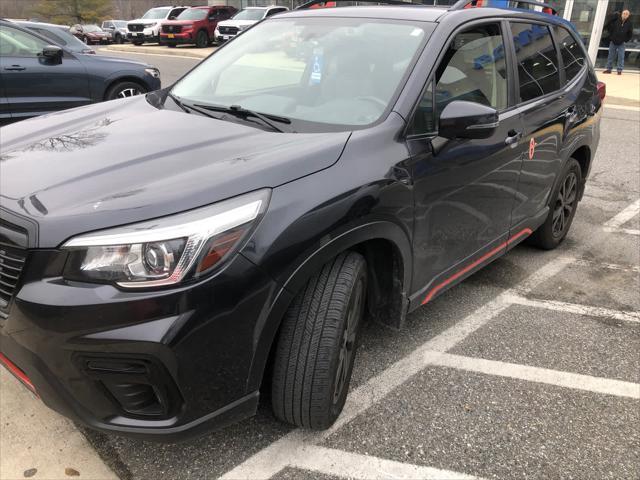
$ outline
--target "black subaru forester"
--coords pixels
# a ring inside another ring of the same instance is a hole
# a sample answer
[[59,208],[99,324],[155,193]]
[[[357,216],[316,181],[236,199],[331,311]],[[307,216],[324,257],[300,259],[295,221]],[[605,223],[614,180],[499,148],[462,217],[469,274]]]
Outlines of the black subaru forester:
[[566,238],[598,145],[604,86],[598,83],[583,44],[569,23],[522,0],[506,9],[478,8],[475,1],[461,1],[448,8],[406,5],[365,6],[295,10],[261,22],[221,48],[169,88],[142,96],[75,109],[22,122],[0,130],[1,221],[0,228],[0,361],[51,408],[93,428],[152,439],[179,440],[250,416],[256,411],[260,391],[269,393],[275,415],[281,420],[312,429],[327,428],[338,417],[345,402],[356,351],[359,326],[365,317],[399,329],[410,313],[526,239],[547,250]]

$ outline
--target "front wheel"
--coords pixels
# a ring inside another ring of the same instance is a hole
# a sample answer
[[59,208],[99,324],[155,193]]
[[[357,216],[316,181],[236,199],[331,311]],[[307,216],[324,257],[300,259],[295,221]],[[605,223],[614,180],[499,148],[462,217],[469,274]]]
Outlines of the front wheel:
[[196,47],[199,48],[206,48],[209,42],[208,34],[204,31],[199,31],[196,37]]
[[306,285],[293,301],[282,322],[275,353],[272,383],[272,405],[275,416],[281,420],[298,426],[315,429],[325,429],[333,424],[341,412],[345,403],[356,353],[358,332],[365,308],[367,285],[367,268],[365,259],[356,252],[344,252],[326,264]]
[[580,164],[571,157],[564,167],[559,178],[561,178],[551,196],[551,201],[549,205],[550,210],[546,220],[530,237],[530,243],[544,249],[553,249],[560,245],[568,233],[577,209],[579,188],[582,184],[582,174]]
[[144,87],[137,83],[126,81],[117,83],[110,88],[106,96],[106,100],[113,100],[117,99],[126,98],[147,93],[148,90]]

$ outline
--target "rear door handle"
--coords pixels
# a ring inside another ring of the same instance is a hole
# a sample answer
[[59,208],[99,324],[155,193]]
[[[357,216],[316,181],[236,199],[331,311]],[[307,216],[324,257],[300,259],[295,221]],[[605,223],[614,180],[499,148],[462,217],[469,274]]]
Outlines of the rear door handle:
[[13,66],[5,67],[4,70],[11,71],[21,71],[26,70],[26,67],[24,67],[20,65],[11,65]]
[[522,132],[517,131],[512,129],[508,133],[508,135],[505,140],[505,144],[508,145],[513,146],[517,144],[518,142],[522,137]]

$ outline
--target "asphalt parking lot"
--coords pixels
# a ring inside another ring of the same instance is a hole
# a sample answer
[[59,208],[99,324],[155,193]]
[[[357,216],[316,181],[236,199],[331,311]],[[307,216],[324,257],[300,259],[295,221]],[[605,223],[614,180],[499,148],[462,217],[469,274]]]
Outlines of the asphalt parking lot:
[[[333,428],[322,433],[296,430],[275,421],[265,400],[257,416],[213,434],[180,444],[156,444],[101,434],[79,428],[101,459],[120,479],[236,479],[431,478],[436,479],[548,477],[557,478],[640,478],[640,111],[606,108],[602,124],[602,138],[586,191],[566,242],[554,252],[545,252],[522,245],[410,316],[400,333],[370,322],[365,325],[346,409]],[[158,65],[162,71],[165,86],[197,60],[150,56],[141,60]],[[104,478],[106,470],[84,470],[78,467],[82,478]],[[35,467],[41,453],[30,453]],[[39,402],[25,393],[22,402]],[[52,421],[67,422],[51,412]],[[15,473],[4,473],[1,478],[14,478]],[[2,382],[15,382],[6,375]],[[37,474],[32,478],[52,478]]]

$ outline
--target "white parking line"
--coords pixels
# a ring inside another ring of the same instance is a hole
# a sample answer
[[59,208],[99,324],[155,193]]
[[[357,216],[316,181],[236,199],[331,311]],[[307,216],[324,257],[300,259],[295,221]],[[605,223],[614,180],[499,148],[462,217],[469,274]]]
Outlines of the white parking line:
[[404,463],[361,454],[351,453],[339,450],[309,445],[302,448],[294,462],[291,466],[330,475],[349,478],[373,480],[404,479],[443,480],[476,480],[480,478],[461,473]]
[[610,232],[625,233],[635,235],[640,235],[640,230],[636,229],[623,228],[622,225],[640,213],[640,199],[638,199],[608,221],[604,225],[604,231]]
[[513,378],[533,382],[555,385],[563,387],[610,395],[640,399],[640,384],[618,380],[609,379],[580,374],[491,360],[436,352],[429,352],[426,357],[431,364],[486,374]]
[[638,273],[640,273],[640,266],[625,265],[601,262],[595,260],[583,259],[574,259],[574,265],[589,267],[594,267],[612,270],[627,271]]
[[[298,429],[293,431],[260,451],[221,477],[223,479],[263,479],[270,478],[291,463],[306,443],[318,443],[355,418],[428,365],[426,354],[433,351],[444,352],[451,348],[510,306],[507,298],[515,294],[515,290],[507,290],[448,329],[420,346],[409,354],[349,393],[343,412],[331,428],[317,433],[308,433]],[[563,256],[551,260],[528,277],[518,289],[522,292],[527,292],[556,275],[568,265],[574,262],[573,258]]]
[[560,301],[526,298],[522,296],[514,294],[509,294],[506,299],[509,302],[519,305],[545,309],[574,314],[614,319],[622,321],[640,323],[640,312],[615,310],[606,308],[586,305],[569,303]]

